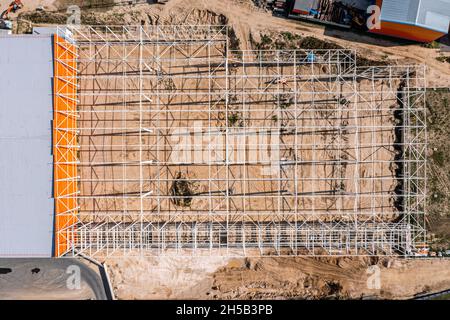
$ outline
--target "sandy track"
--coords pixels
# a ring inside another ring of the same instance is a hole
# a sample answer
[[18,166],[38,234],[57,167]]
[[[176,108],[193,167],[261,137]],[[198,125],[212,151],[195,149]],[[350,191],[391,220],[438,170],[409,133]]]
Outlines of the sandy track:
[[[125,258],[108,259],[107,263],[111,266],[113,286],[118,299],[270,299],[285,298],[312,299],[329,297],[357,299],[363,298],[408,299],[419,293],[434,292],[450,288],[450,260],[409,260],[386,258],[380,260],[372,258],[271,258],[227,259],[214,257],[185,258],[167,256],[155,258]],[[379,267],[380,287],[376,287],[376,282],[370,281]]]

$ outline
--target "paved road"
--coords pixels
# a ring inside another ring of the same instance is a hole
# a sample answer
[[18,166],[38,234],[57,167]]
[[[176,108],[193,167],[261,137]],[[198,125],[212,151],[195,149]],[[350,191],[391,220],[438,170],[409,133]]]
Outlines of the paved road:
[[0,259],[0,299],[92,299],[105,300],[106,296],[98,266],[84,260],[72,258],[46,259],[32,259],[28,258],[18,259]]

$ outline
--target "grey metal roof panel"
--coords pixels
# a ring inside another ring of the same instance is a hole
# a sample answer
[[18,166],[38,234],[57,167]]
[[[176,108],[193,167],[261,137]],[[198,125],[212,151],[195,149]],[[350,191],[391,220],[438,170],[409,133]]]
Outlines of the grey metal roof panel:
[[404,23],[415,24],[418,10],[420,2],[420,0],[383,0],[381,11],[381,21],[388,21]]
[[52,162],[51,128],[52,112],[52,84],[53,70],[51,37],[0,37],[0,69],[3,73],[0,77],[0,143],[1,147],[0,158],[0,257],[48,257],[52,256],[54,202],[52,196],[52,177],[53,173]]
[[56,27],[33,27],[32,32],[33,35],[52,35],[57,33],[58,32],[58,28]]
[[381,11],[381,20],[405,24],[416,25],[429,29],[445,33],[449,32],[450,16],[450,0],[383,0]]
[[417,20],[417,24],[428,28],[434,30],[439,31],[445,33],[449,33],[450,19],[450,0],[421,0],[420,7],[418,13]]

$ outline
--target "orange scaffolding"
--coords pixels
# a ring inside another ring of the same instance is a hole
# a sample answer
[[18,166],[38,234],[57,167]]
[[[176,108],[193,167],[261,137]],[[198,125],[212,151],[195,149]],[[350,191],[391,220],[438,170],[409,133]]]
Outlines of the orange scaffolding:
[[79,148],[77,140],[77,65],[76,61],[77,53],[77,49],[75,45],[56,35],[55,34],[53,43],[54,53],[54,75],[53,88],[54,100],[53,133],[54,187],[55,211],[55,244],[54,255],[58,257],[63,255],[71,248],[76,236],[75,234],[78,210],[79,210],[77,196],[79,192],[78,187],[77,164],[78,160],[77,153]]

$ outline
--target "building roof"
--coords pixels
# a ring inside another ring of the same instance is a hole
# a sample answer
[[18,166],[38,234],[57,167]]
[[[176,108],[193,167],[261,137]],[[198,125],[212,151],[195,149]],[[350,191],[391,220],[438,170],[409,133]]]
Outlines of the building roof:
[[386,21],[400,23],[410,25],[415,25],[448,34],[450,22],[450,0],[383,0],[381,11],[381,21]]
[[0,69],[2,73],[0,80],[0,142],[1,146],[0,159],[0,257],[51,257],[53,248],[53,222],[54,204],[52,188],[52,177],[53,173],[52,162],[52,110],[53,106],[52,93],[53,61],[51,36],[0,36],[0,46],[2,50],[0,57]]
[[303,0],[299,1],[295,1],[293,10],[300,10],[298,11],[308,12],[312,9],[317,9],[319,1],[317,0]]

